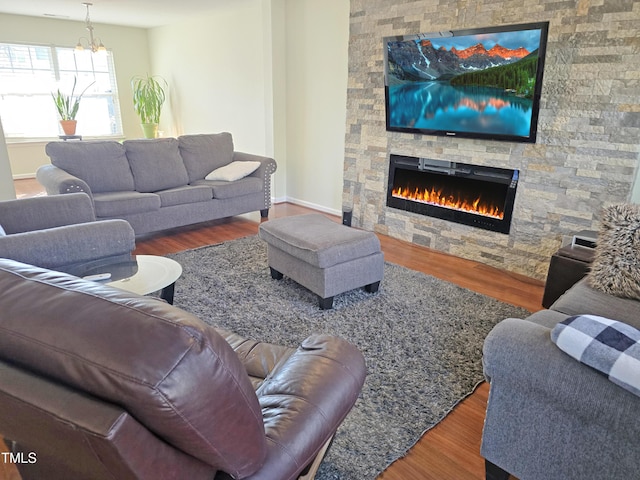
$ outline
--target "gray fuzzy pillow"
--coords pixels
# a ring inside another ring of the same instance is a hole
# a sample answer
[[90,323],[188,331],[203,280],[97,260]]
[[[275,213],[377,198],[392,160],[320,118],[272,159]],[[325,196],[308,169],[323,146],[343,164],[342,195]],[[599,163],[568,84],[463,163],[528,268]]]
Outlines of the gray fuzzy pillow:
[[598,237],[595,258],[589,276],[589,283],[594,288],[612,295],[640,300],[640,205],[630,204],[620,204],[605,208]]

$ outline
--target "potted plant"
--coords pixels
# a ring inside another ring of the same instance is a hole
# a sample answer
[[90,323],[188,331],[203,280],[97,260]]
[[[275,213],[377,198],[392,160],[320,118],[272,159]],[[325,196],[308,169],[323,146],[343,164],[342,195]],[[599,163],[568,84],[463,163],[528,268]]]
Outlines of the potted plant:
[[79,95],[74,96],[75,90],[77,83],[77,79],[75,76],[70,95],[63,94],[59,88],[56,93],[51,94],[58,112],[61,118],[60,123],[65,134],[66,135],[75,135],[77,123],[75,118],[78,112],[81,98],[84,94],[95,82],[93,82],[86,87]]
[[141,76],[136,76],[131,79],[131,84],[133,92],[133,102],[136,113],[140,116],[141,124],[145,138],[156,138],[162,107],[166,97],[164,89],[168,86],[166,81],[161,76],[149,76],[148,73],[145,77]]

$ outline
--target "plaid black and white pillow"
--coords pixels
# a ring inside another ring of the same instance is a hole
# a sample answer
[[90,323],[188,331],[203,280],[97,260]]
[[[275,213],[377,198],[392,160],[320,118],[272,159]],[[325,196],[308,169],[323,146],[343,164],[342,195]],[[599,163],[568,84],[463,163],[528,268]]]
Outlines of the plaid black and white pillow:
[[559,348],[577,360],[595,369],[608,377],[611,381],[635,394],[640,396],[640,331],[629,325],[621,322],[593,315],[580,315],[570,317],[555,326],[551,333],[551,339]]

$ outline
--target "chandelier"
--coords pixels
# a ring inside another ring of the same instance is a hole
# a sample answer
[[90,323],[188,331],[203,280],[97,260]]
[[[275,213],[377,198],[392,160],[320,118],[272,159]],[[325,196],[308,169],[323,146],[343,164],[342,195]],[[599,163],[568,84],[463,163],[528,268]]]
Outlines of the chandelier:
[[[81,4],[86,7],[87,12],[85,21],[86,23],[86,29],[89,33],[89,38],[84,37],[80,37],[76,46],[76,50],[81,51],[85,50],[85,48],[90,49],[92,53],[101,52],[106,52],[106,48],[103,44],[100,39],[94,36],[93,32],[94,28],[91,22],[89,11],[89,7],[94,4],[86,2]],[[83,45],[83,40],[86,42],[87,46]]]

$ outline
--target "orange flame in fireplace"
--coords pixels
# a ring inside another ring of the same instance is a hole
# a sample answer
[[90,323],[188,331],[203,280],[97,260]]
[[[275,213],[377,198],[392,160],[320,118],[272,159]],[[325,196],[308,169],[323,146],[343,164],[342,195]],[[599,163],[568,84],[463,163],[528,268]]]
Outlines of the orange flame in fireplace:
[[470,200],[456,197],[452,195],[443,194],[443,189],[436,190],[435,188],[420,190],[416,188],[412,191],[405,187],[397,187],[392,190],[392,195],[395,197],[433,205],[467,212],[500,219],[504,218],[504,211],[499,207],[483,203],[480,197]]

